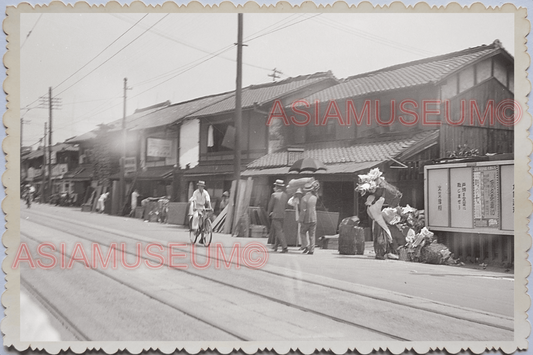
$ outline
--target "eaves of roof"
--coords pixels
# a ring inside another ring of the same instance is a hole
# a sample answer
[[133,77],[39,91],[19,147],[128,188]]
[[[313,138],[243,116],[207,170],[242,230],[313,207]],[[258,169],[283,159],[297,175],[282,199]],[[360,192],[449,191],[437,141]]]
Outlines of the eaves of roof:
[[[244,109],[248,109],[258,105],[260,106],[292,94],[308,86],[327,80],[337,81],[338,80],[329,72],[326,73],[319,73],[291,78],[278,82],[259,85],[254,85],[247,87],[242,90],[241,107]],[[188,116],[187,118],[195,118],[227,113],[235,110],[236,98],[234,92],[225,99],[213,105]]]
[[93,165],[84,164],[74,169],[70,170],[64,174],[63,175],[63,179],[66,180],[84,181],[88,181],[92,180],[94,173],[94,169]]
[[[59,143],[53,146],[52,147],[52,151],[55,152],[59,152],[68,151],[75,152],[79,151],[79,148],[72,145],[72,144],[63,143]],[[29,153],[25,156],[21,157],[21,160],[28,160],[38,158],[43,156],[43,149],[39,149]]]
[[[361,143],[346,141],[336,141],[310,144],[306,145],[301,157],[309,157],[323,162],[328,168],[328,173],[333,173],[332,171],[343,170],[342,165],[330,170],[330,167],[334,165],[353,163],[368,163],[388,161],[392,158],[397,158],[404,153],[420,151],[419,148],[428,147],[438,140],[438,130],[431,130],[429,131],[422,131],[406,136],[395,138],[390,136],[384,137],[377,137],[370,141]],[[248,164],[247,171],[277,168],[289,169],[289,156],[287,151],[279,151],[264,156]]]

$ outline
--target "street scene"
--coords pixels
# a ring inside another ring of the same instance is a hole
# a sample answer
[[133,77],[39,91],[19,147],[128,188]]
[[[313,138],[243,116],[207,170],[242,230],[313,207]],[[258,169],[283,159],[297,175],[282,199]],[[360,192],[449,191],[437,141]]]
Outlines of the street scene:
[[[229,235],[214,233],[209,257],[207,249],[199,245],[192,249],[186,228],[167,224],[150,223],[128,218],[85,213],[75,208],[36,205],[29,209],[21,209],[21,240],[32,251],[45,242],[58,246],[56,253],[47,248],[42,252],[56,257],[57,265],[53,269],[30,268],[27,263],[21,263],[21,328],[21,340],[48,341],[173,340],[177,341],[202,340],[290,340],[301,341],[324,340],[389,340],[404,341],[437,340],[474,340],[485,341],[510,340],[513,336],[513,275],[499,270],[492,271],[479,268],[465,268],[375,259],[369,242],[363,255],[339,255],[337,250],[317,249],[312,257],[303,254],[295,247],[290,247],[287,255],[269,252],[265,238],[234,238]],[[104,261],[112,243],[125,244],[125,254],[119,253],[116,269],[111,258],[107,267],[92,268],[92,246],[100,245]],[[257,248],[253,260],[267,259],[266,265],[255,268],[246,265],[243,255],[230,257],[234,245],[240,245],[241,251],[251,243],[258,243],[266,249]],[[160,244],[164,249],[153,248],[153,253],[164,257],[164,262],[144,253],[147,244]],[[170,268],[167,248],[170,243],[180,243],[175,252],[174,266]],[[60,243],[65,243],[65,268],[61,267]],[[140,265],[134,266],[137,262],[137,243],[142,243]],[[36,255],[45,264],[51,264],[51,259]],[[164,264],[155,269],[146,266],[147,260],[152,265]],[[123,254],[130,268],[125,268],[121,260]],[[217,245],[221,246],[225,254],[216,254]],[[90,268],[85,267],[83,257],[84,252]],[[83,247],[72,255],[77,243]]]
[[[517,340],[517,308],[515,266],[521,265],[515,226],[516,128],[525,114],[515,95],[515,41],[512,16],[474,14],[452,26],[439,14],[380,16],[373,14],[298,13],[272,14],[98,13],[86,14],[33,12],[21,14],[20,241],[10,252],[10,269],[20,273],[20,341],[28,343],[52,342],[261,341],[314,342],[316,349],[331,341],[370,342],[374,345],[418,342],[498,345]],[[48,52],[36,43],[50,43]]]

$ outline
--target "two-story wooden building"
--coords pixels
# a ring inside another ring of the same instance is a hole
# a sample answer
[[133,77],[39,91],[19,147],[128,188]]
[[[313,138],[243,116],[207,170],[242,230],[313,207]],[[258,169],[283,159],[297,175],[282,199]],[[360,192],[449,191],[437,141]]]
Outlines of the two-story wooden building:
[[[229,97],[217,103],[186,117],[184,122],[195,121],[199,126],[199,162],[197,166],[183,172],[183,182],[185,186],[181,190],[182,200],[191,195],[196,186],[198,180],[206,181],[208,191],[214,200],[220,199],[224,191],[230,189],[231,182],[234,178],[235,140],[235,91]],[[272,108],[274,102],[282,102],[284,105],[337,84],[337,80],[330,72],[326,72],[289,78],[281,81],[245,87],[242,91],[242,121],[240,142],[241,148],[240,156],[243,169],[251,162],[277,149],[278,142],[267,125],[268,114]],[[251,202],[255,205],[266,198],[263,192],[254,188]]]
[[78,147],[72,144],[59,143],[52,146],[51,149],[40,147],[36,150],[28,153],[21,157],[21,172],[24,177],[24,182],[32,184],[36,189],[36,193],[39,197],[43,191],[43,181],[45,181],[45,195],[49,197],[52,194],[71,192],[72,188],[67,180],[64,179],[65,174],[70,170],[78,167]]
[[365,218],[363,202],[354,190],[358,181],[358,175],[376,167],[380,168],[389,182],[397,186],[403,192],[402,205],[409,204],[420,209],[424,209],[423,184],[425,162],[447,157],[460,146],[478,150],[479,155],[513,152],[513,122],[515,118],[513,101],[514,61],[497,39],[494,43],[391,67],[347,78],[335,85],[288,104],[274,106],[269,115],[269,129],[281,133],[280,148],[251,162],[243,174],[254,178],[256,185],[268,192],[274,179],[281,178],[287,181],[300,176],[288,172],[290,165],[299,157],[311,157],[326,163],[327,171],[321,171],[314,175],[322,184],[320,194],[325,209],[340,212],[340,218],[355,215]]

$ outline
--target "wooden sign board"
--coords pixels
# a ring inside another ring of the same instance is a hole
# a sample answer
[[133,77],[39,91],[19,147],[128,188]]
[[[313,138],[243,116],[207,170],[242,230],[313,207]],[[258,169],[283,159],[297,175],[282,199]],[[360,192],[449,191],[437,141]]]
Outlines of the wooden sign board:
[[425,167],[425,177],[426,215],[428,228],[439,230],[496,234],[511,234],[514,229],[514,166],[512,161],[486,161],[482,162],[434,165]]

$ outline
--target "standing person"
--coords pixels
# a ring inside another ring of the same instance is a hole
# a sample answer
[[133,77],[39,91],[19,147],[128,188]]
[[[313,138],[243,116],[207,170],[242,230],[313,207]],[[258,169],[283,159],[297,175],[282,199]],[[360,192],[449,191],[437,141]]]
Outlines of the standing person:
[[135,217],[135,211],[137,206],[139,194],[137,189],[136,189],[132,192],[131,197],[131,208],[130,217]]
[[34,186],[30,184],[29,186],[30,200],[33,202],[36,190]]
[[31,200],[30,185],[28,184],[24,186],[23,194],[23,198],[25,201],[28,209],[29,208],[31,207],[31,203],[32,199]]
[[105,209],[105,203],[108,196],[109,192],[101,194],[101,195],[98,200],[97,205],[97,210],[99,213],[103,213]]
[[205,205],[207,204],[209,209],[211,209],[211,203],[209,193],[205,189],[205,181],[198,181],[197,185],[197,189],[193,193],[191,198],[190,198],[192,213],[191,229],[197,231],[198,229],[199,213],[205,211]]
[[271,227],[273,230],[275,240],[273,248],[274,251],[277,251],[280,242],[282,246],[282,253],[287,253],[288,251],[287,244],[283,230],[284,219],[285,215],[285,209],[288,201],[288,197],[284,189],[285,185],[283,181],[279,179],[274,183],[274,191],[271,196],[268,206],[268,215],[272,217]]
[[228,191],[224,191],[222,195],[221,201],[219,207],[220,212],[222,212],[227,205],[228,205],[229,201],[229,193]]
[[[303,192],[301,188],[298,188],[293,196],[289,199],[288,204],[294,207],[295,209],[295,219],[297,226],[297,245],[301,247],[300,248],[299,250],[303,250],[302,242],[300,233],[301,225],[299,221],[300,209],[300,205],[301,199],[303,196]],[[307,240],[305,244],[306,246],[307,244]]]
[[[317,216],[316,210],[317,198],[316,194],[319,186],[317,181],[308,182],[304,187],[305,194],[302,199],[300,205],[300,220],[301,225],[300,234],[302,242],[303,253],[311,255],[314,253]],[[307,238],[306,233],[309,232],[309,244],[307,244]]]

